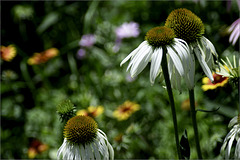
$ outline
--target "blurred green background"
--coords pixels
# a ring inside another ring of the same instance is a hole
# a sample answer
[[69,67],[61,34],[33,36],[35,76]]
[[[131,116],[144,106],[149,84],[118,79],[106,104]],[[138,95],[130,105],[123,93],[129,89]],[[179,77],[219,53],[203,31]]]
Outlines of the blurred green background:
[[[130,80],[126,71],[127,65],[120,67],[120,62],[134,49],[142,42],[147,31],[153,27],[163,25],[169,13],[175,8],[187,8],[200,17],[205,25],[205,35],[214,45],[220,57],[229,56],[240,50],[238,45],[233,46],[228,42],[229,36],[227,29],[239,16],[239,9],[236,1],[209,1],[203,0],[197,1],[123,1],[119,0],[113,1],[59,1],[1,1],[1,45],[7,46],[11,44],[17,48],[17,55],[12,61],[8,62],[1,60],[1,159],[22,159],[33,158],[56,159],[56,153],[63,141],[62,131],[63,127],[56,112],[56,107],[62,100],[70,99],[78,110],[100,105],[104,106],[104,113],[95,119],[100,129],[104,131],[108,137],[109,142],[113,145],[116,159],[156,159],[177,158],[171,113],[167,93],[160,83],[155,83],[152,87],[149,81],[149,73],[148,66],[136,79]],[[197,117],[203,157],[210,159],[221,159],[220,148],[228,130],[227,126],[230,119],[237,115],[238,93],[237,88],[229,84],[227,86],[204,92],[201,88],[201,79],[205,76],[197,64],[195,98],[197,102],[197,107],[202,109],[211,110],[220,107],[218,111],[211,113],[198,112]],[[184,88],[182,93],[174,92],[180,134],[187,128],[191,150],[191,159],[197,158],[189,109],[181,109],[182,103],[188,99],[188,93]],[[133,21],[139,24],[140,33],[138,37],[127,38],[123,39],[119,51],[112,51],[116,41],[115,29],[124,23]],[[134,101],[140,105],[141,109],[135,113],[128,119],[124,121],[118,121],[113,115],[113,111],[127,100]],[[36,52],[41,52],[53,47],[59,49],[59,54],[45,63],[37,65],[30,65],[26,62]],[[86,34],[94,34],[97,42],[90,48],[86,48],[86,54],[84,58],[78,58],[77,53],[80,48],[79,43],[81,37]],[[36,153],[33,157],[29,156],[29,148],[35,148]],[[37,150],[39,143],[46,147],[45,151]],[[11,74],[6,77],[6,71],[10,70]]]

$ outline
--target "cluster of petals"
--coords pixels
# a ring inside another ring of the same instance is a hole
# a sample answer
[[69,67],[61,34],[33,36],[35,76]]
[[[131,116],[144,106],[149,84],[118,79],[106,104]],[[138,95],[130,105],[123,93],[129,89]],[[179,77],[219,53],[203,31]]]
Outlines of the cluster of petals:
[[116,28],[115,33],[117,37],[117,38],[121,39],[125,38],[136,37],[138,36],[140,32],[139,28],[139,24],[135,22],[130,22],[128,23],[126,22],[124,23],[120,26]]
[[12,45],[8,45],[10,46],[1,46],[1,56],[2,60],[10,62],[16,55],[17,51],[15,47]]
[[114,158],[114,152],[112,147],[109,142],[108,143],[107,137],[104,132],[99,129],[98,129],[96,138],[93,141],[93,142],[86,144],[75,144],[67,141],[67,139],[65,138],[63,143],[59,149],[58,150],[57,155],[58,159],[75,160],[91,160],[89,159],[95,160],[93,159],[99,160],[103,159],[110,160],[108,159],[113,160]]
[[231,34],[230,33],[229,42],[232,43],[232,45],[235,45],[240,36],[240,18],[237,19],[237,20],[233,22],[228,30]]
[[28,59],[28,64],[31,65],[38,65],[46,62],[51,59],[55,57],[59,54],[59,50],[55,48],[51,48],[49,49],[48,49],[40,53],[34,53],[34,55]]
[[226,148],[225,155],[225,159],[229,159],[230,158],[231,150],[232,147],[234,143],[234,139],[236,142],[236,143],[234,155],[234,159],[240,159],[240,135],[239,137],[240,133],[240,115],[239,115],[235,117],[230,121],[230,122],[228,126],[229,128],[232,127],[232,128],[225,138],[223,144],[221,148],[221,150],[223,153]]
[[164,52],[164,48],[160,46],[158,47],[154,47],[150,45],[147,41],[144,41],[134,50],[122,61],[120,65],[122,65],[128,61],[129,59],[130,61],[126,71],[130,71],[130,75],[133,77],[137,76],[147,65],[149,61],[151,61],[150,74],[150,81],[153,85],[157,76],[161,73],[162,69],[161,70],[161,65],[163,54],[167,54],[168,66],[170,79],[172,83],[173,88],[175,88],[180,89],[181,81],[180,82],[181,76],[184,76],[189,83],[187,83],[190,87],[194,84],[189,84],[193,81],[190,81],[191,77],[186,77],[188,76],[187,72],[193,72],[194,68],[194,65],[192,57],[189,51],[189,48],[187,44],[184,40],[175,37],[173,43],[165,46],[167,51],[167,53]]

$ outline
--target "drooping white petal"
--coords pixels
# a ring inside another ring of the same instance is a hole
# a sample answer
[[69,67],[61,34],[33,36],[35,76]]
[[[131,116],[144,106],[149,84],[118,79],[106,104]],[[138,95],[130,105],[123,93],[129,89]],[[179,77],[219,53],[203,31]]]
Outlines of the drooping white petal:
[[98,160],[102,159],[101,158],[99,151],[99,150],[96,146],[96,142],[92,142],[94,143],[91,143],[91,145],[94,151],[95,158]]
[[108,158],[109,156],[108,148],[105,142],[104,137],[103,135],[99,133],[97,139],[99,139],[100,143],[101,144],[103,148],[104,153],[103,157],[104,155],[104,158]]
[[168,62],[168,67],[169,77],[170,81],[172,79],[173,71],[173,66],[174,66],[173,62],[171,58],[170,59],[168,54],[167,56]]
[[142,52],[146,53],[146,50],[149,49],[149,45],[147,43],[146,45],[142,45],[140,49],[139,47],[139,49],[133,57],[132,57],[130,62],[129,63],[126,71],[127,71],[132,67],[134,63],[138,61],[140,59],[142,59],[140,58],[144,55],[143,54]]
[[69,154],[68,159],[74,160],[74,151],[72,146],[70,147],[69,148]]
[[201,40],[204,40],[209,47],[213,55],[215,55],[216,58],[218,58],[218,55],[213,44],[212,45],[211,41],[209,41],[206,37],[202,36]]
[[114,151],[112,147],[109,142],[108,143],[107,137],[105,133],[99,129],[98,128],[98,132],[102,135],[101,136],[105,141],[107,144],[108,149],[110,154],[110,159],[114,159]]
[[237,141],[236,147],[235,150],[234,158],[237,160],[238,159],[240,159],[240,136]]
[[64,139],[63,143],[59,149],[58,148],[57,155],[58,159],[62,158],[61,157],[62,152],[63,152],[67,144],[67,143],[66,139]]
[[231,127],[238,122],[238,116],[234,116],[236,117],[232,118],[228,125],[229,129]]
[[86,144],[88,145],[85,145],[86,150],[85,148],[86,152],[87,151],[89,158],[90,159],[94,159],[94,157],[92,149],[90,144]]
[[153,50],[152,52],[152,47],[148,46],[147,46],[146,50],[144,49],[145,50],[141,49],[138,53],[142,55],[136,58],[137,59],[132,59],[133,63],[132,67],[130,71],[131,76],[134,77],[138,75],[146,66],[151,58],[152,54]]
[[159,73],[161,67],[161,63],[163,54],[163,51],[161,47],[156,49],[155,49],[152,55],[151,65],[150,72],[150,82],[153,84],[156,78]]
[[174,64],[180,75],[183,76],[184,72],[184,70],[182,64],[182,63],[179,57],[172,48],[167,46],[168,53],[173,61]]
[[202,56],[201,52],[201,48],[197,47],[194,47],[194,51],[196,56],[197,57],[200,64],[204,72],[209,79],[213,82],[214,80],[212,73],[207,64]]
[[87,158],[86,155],[85,149],[83,145],[80,145],[80,149],[81,157],[83,160]]
[[194,79],[195,75],[195,58],[193,54],[189,55],[191,56],[190,62],[191,60],[190,66],[190,70],[187,76],[188,76],[189,80],[189,86],[188,86],[190,90],[194,88],[194,84],[195,78]]
[[138,52],[141,47],[147,43],[147,41],[143,41],[140,45],[127,56],[120,64],[121,67],[124,63],[125,63]]
[[232,144],[235,138],[235,136],[232,136],[228,143],[226,155],[225,153],[225,159],[229,159],[230,155],[230,151],[231,151]]
[[75,146],[75,160],[81,160],[81,156],[80,152],[79,148],[80,150],[79,144],[76,148]]
[[114,160],[114,152],[113,148],[109,142],[107,140],[108,151],[109,149],[110,159],[113,160]]
[[183,65],[185,75],[188,71],[189,69],[189,59],[188,61],[189,57],[188,58],[189,54],[186,52],[189,52],[185,50],[180,44],[176,43],[176,44],[171,46],[173,50],[177,53],[178,53],[179,56]]
[[207,43],[204,39],[199,39],[201,40],[197,40],[197,44],[200,49],[201,53],[203,58],[207,64],[210,70],[212,70],[212,69],[214,62],[210,47],[209,47]]

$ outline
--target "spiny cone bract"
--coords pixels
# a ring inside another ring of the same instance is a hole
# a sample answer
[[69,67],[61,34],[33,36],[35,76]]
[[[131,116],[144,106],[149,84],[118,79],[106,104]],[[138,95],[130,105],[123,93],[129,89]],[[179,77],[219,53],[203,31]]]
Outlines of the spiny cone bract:
[[73,103],[69,100],[66,100],[62,101],[58,106],[57,104],[56,110],[57,108],[57,113],[58,113],[62,121],[62,122],[66,122],[71,118],[74,116],[76,111]]

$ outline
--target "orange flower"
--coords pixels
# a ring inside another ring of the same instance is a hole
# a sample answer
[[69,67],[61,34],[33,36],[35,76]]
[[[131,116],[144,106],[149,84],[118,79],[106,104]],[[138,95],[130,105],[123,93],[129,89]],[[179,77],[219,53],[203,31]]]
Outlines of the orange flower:
[[28,157],[31,159],[35,158],[37,154],[39,154],[47,150],[48,149],[48,145],[44,144],[40,141],[36,139],[34,139],[31,143],[29,148],[28,151]]
[[102,106],[93,107],[95,106],[90,106],[86,109],[88,110],[81,110],[77,111],[77,113],[75,114],[80,115],[89,116],[93,118],[94,118],[102,114],[104,110],[104,107]]
[[217,87],[221,87],[225,86],[226,83],[227,85],[228,79],[227,77],[224,77],[218,74],[214,73],[213,76],[214,79],[214,83],[211,82],[209,78],[205,77],[202,79],[202,84],[203,82],[202,88],[204,91],[216,89]]
[[[187,99],[183,101],[181,105],[181,109],[186,111],[190,111],[190,101],[191,100]],[[197,106],[197,102],[195,102],[195,108]]]
[[117,118],[120,121],[128,119],[132,114],[140,109],[140,105],[136,103],[130,101],[126,101],[121,105],[113,112],[113,116]]
[[1,46],[1,57],[4,61],[8,61],[9,62],[15,57],[17,52],[16,53],[16,48],[12,45],[10,45],[6,47],[5,46]]
[[55,48],[51,48],[49,49],[44,51],[40,53],[34,53],[34,55],[30,58],[28,60],[28,64],[31,65],[36,65],[44,63],[48,61],[48,60],[53,58],[58,55],[59,51],[59,50]]

